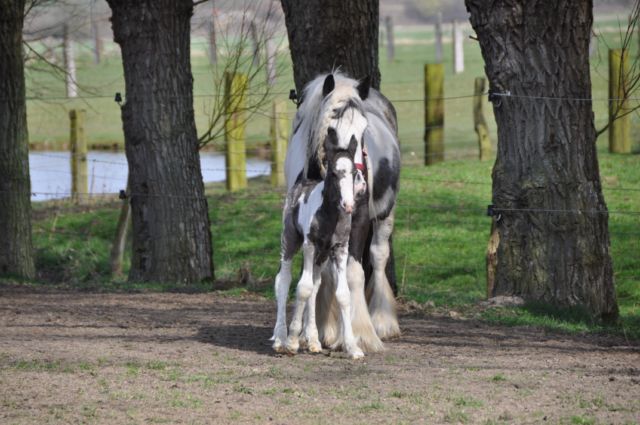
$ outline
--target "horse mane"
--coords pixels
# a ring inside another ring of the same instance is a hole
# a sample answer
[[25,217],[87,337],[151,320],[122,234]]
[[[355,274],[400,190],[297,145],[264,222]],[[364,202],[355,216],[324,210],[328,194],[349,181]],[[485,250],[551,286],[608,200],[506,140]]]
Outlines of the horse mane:
[[332,119],[335,119],[335,110],[344,109],[352,104],[363,111],[363,103],[359,96],[357,88],[359,82],[337,71],[332,71],[335,82],[335,89],[323,99],[322,90],[324,81],[329,73],[319,75],[306,86],[303,92],[303,101],[300,106],[298,113],[300,117],[306,117],[306,120],[299,123],[307,141],[306,157],[304,171],[305,177],[323,178],[326,172],[323,162],[325,156],[323,143]]

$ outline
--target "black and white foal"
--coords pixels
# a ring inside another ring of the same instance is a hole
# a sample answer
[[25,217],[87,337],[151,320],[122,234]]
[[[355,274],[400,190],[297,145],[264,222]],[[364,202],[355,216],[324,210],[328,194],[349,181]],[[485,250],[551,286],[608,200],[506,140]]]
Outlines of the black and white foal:
[[[283,228],[281,240],[281,259],[280,270],[274,282],[277,302],[277,319],[274,331],[274,351],[293,354],[298,351],[303,323],[303,316],[306,308],[304,337],[310,353],[321,351],[315,314],[316,298],[321,281],[321,273],[326,264],[329,268],[336,286],[336,296],[340,309],[340,318],[344,340],[344,348],[350,357],[356,359],[364,356],[353,334],[351,320],[350,294],[347,279],[347,268],[349,237],[351,229],[351,218],[357,197],[366,192],[366,183],[362,174],[355,166],[354,159],[358,142],[353,138],[347,149],[339,149],[337,130],[329,128],[324,142],[326,175],[324,180],[311,180],[301,179],[289,190],[283,214]],[[303,271],[297,286],[295,307],[288,337],[286,325],[286,306],[291,278],[291,266],[293,257],[302,244],[303,251]]]

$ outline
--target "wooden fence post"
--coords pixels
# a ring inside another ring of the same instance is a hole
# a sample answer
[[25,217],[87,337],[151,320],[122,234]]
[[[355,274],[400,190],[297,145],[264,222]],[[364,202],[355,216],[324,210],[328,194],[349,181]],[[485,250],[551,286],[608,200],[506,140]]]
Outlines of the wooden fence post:
[[289,123],[287,112],[287,107],[288,103],[283,99],[276,99],[273,103],[272,111],[273,115],[271,122],[271,149],[272,153],[271,172],[271,184],[274,186],[285,186],[284,166],[288,141]]
[[424,138],[425,146],[425,165],[430,165],[444,160],[444,143],[443,139],[444,133],[444,64],[425,64],[424,69],[425,95],[425,134]]
[[486,290],[487,298],[491,298],[494,297],[495,281],[498,259],[497,254],[500,237],[497,225],[496,218],[492,216],[492,222],[489,241],[488,242],[485,255],[486,265],[486,275],[487,281]]
[[111,273],[113,277],[117,277],[121,276],[123,272],[122,268],[128,230],[131,215],[130,198],[130,188],[128,183],[121,208],[116,230],[116,234],[112,246],[110,257],[110,261]]
[[479,156],[480,160],[486,160],[490,158],[492,148],[488,128],[483,111],[483,95],[485,91],[485,78],[481,77],[476,77],[474,84],[473,111],[474,123],[474,129],[478,136],[479,152]]
[[73,98],[77,97],[76,68],[74,54],[73,43],[69,36],[68,26],[65,23],[63,31],[63,55],[65,71],[66,94],[68,98]]
[[624,99],[625,87],[628,83],[627,78],[629,72],[628,59],[628,51],[620,49],[609,49],[609,56],[609,151],[612,153],[630,153],[631,149],[629,103],[628,99]]
[[225,116],[226,167],[226,186],[228,191],[235,191],[247,187],[246,168],[245,131],[246,120],[245,105],[245,96],[248,80],[246,75],[242,74],[235,74],[227,72],[225,75],[225,89],[224,94]]
[[442,13],[438,12],[436,17],[435,30],[435,62],[440,64],[443,60],[443,41],[442,18]]
[[211,14],[211,19],[209,23],[208,34],[209,56],[210,64],[213,65],[217,64],[217,51],[216,28],[216,9],[215,5],[214,0],[211,0],[211,7],[212,5]]
[[94,10],[95,0],[92,0],[90,7],[91,33],[93,41],[94,64],[99,65],[101,60],[102,44],[102,39],[100,38],[100,34],[98,22],[94,14]]
[[72,184],[72,200],[77,203],[82,203],[88,201],[88,187],[87,146],[84,131],[84,124],[85,110],[69,110],[70,126],[70,140],[71,162]]
[[453,45],[454,73],[457,74],[464,72],[464,59],[463,40],[464,42],[463,30],[461,26],[458,22],[454,21],[453,24]]
[[385,23],[387,39],[387,60],[390,62],[394,60],[395,56],[395,46],[394,41],[393,24],[391,16],[385,16]]
[[260,62],[260,51],[261,49],[257,26],[255,22],[256,21],[252,21],[250,25],[250,36],[253,49],[252,67],[257,67]]

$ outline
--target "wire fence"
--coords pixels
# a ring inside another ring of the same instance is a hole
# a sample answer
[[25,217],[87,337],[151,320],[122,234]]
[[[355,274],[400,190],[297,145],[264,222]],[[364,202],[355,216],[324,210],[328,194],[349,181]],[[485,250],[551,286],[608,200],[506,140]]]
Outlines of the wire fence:
[[[396,267],[401,293],[424,298],[429,296],[437,282],[463,286],[477,292],[483,292],[485,274],[485,251],[491,220],[486,214],[491,198],[492,183],[487,172],[487,179],[445,178],[419,172],[422,168],[408,166],[402,176],[396,214],[394,244]],[[73,193],[69,190],[34,190],[31,194],[35,199],[54,198],[45,203],[34,203],[34,241],[41,266],[60,271],[58,277],[99,281],[108,277],[105,253],[110,249],[119,207],[137,197],[201,201],[200,197],[162,191],[144,193],[128,190],[125,201],[118,198],[119,190],[126,191],[128,163],[124,160],[88,158],[90,187],[100,189],[101,182],[111,182],[120,189],[106,193],[87,192]],[[271,280],[278,269],[280,218],[285,195],[284,190],[263,185],[253,188],[251,182],[248,191],[227,194],[222,190],[209,190],[205,196],[209,203],[214,247],[214,260],[219,278],[234,277],[240,268],[247,268],[260,280]],[[535,215],[551,221],[560,216],[592,218],[608,215],[613,255],[625,260],[639,252],[639,209],[636,202],[617,202],[614,208],[604,210],[590,206],[566,209],[493,205],[493,214],[516,215]],[[400,136],[404,162],[411,164],[424,159],[422,136],[429,130],[444,129],[469,134],[456,142],[446,141],[445,161],[469,162],[478,158],[476,140],[471,124],[461,131],[458,119],[437,126],[400,125]],[[27,99],[31,104],[52,103],[64,113],[71,103],[83,102],[103,112],[108,107],[107,117],[119,117],[119,105],[115,101],[115,90],[107,92],[117,85],[124,87],[124,75],[118,71],[107,83],[91,92],[87,91],[72,99],[54,92],[28,95]],[[423,86],[423,81],[391,78],[383,81],[383,87],[403,87],[407,94],[395,93],[389,98],[402,114],[420,117],[414,122],[421,122],[425,102],[438,99],[449,105],[480,97],[487,102],[489,93],[448,95],[428,98],[415,95]],[[491,93],[495,101],[542,102],[616,102],[621,99],[607,96],[551,96],[544,93],[505,93]],[[201,166],[201,171],[222,174],[230,170],[241,170],[253,175],[269,175],[271,168],[266,160],[261,166],[248,166],[240,169],[221,166]],[[292,106],[287,113],[275,117],[271,110],[259,109],[252,112],[262,121],[256,137],[268,141],[263,122],[284,116],[291,119],[295,113]],[[30,167],[33,175],[42,172],[70,180],[72,171],[41,164]],[[640,187],[603,184],[603,193],[634,197]],[[288,98],[289,91],[277,86],[268,93],[254,89],[247,92],[246,97]],[[197,91],[188,97],[202,104],[219,100],[224,93]],[[30,156],[68,161],[72,155],[37,151]],[[98,171],[100,165],[117,166],[126,171],[120,174]],[[261,148],[248,148],[244,154],[254,156],[264,153]],[[121,134],[120,121],[112,119],[109,125],[117,129],[112,133]],[[66,122],[55,122],[61,135],[67,132]],[[420,187],[420,191],[403,191],[402,184]],[[210,71],[194,70],[193,75],[212,75]],[[42,124],[45,133],[52,132],[51,123]],[[88,266],[91,270],[82,274],[76,270]],[[467,119],[471,122],[471,107],[469,103]],[[176,96],[168,96],[164,101],[172,102]],[[157,244],[168,235],[153,239]],[[629,101],[638,102],[640,98],[630,97]],[[80,205],[70,202],[70,198],[76,199]]]
[[[430,174],[429,168],[409,167],[402,179],[402,184],[415,184],[426,189],[422,200],[412,196],[404,197],[402,188],[397,202],[394,239],[395,263],[400,295],[425,302],[434,297],[445,302],[456,302],[447,294],[446,285],[464,285],[478,297],[483,295],[485,279],[485,251],[491,220],[487,215],[487,203],[471,195],[482,189],[489,198],[492,182],[457,178],[441,178]],[[168,198],[197,201],[203,198],[180,194],[128,192],[125,201],[112,194],[60,192],[33,193],[68,198],[34,206],[34,240],[43,264],[52,257],[58,259],[60,271],[51,275],[59,279],[97,280],[106,279],[104,251],[109,249],[118,212],[122,204],[135,197]],[[223,280],[236,279],[248,271],[261,289],[270,284],[278,269],[280,220],[285,193],[283,188],[269,188],[267,184],[253,182],[247,191],[228,193],[221,188],[205,195],[213,215],[211,224],[214,246],[214,260],[218,277]],[[559,215],[592,217],[605,214],[611,217],[621,217],[621,221],[609,221],[614,256],[629,256],[640,249],[639,211],[620,209],[603,210],[593,209],[506,208],[493,206],[494,213],[541,215],[550,220]],[[605,194],[616,192],[623,195],[640,191],[638,187],[605,187]],[[447,202],[434,202],[429,198],[432,191],[437,197],[444,193],[450,196]],[[160,243],[171,235],[153,237],[152,243]],[[258,252],[247,252],[247,246],[260,247]],[[126,166],[126,162],[104,161],[109,164]],[[80,206],[68,201],[74,195]],[[41,153],[44,157],[57,154]]]

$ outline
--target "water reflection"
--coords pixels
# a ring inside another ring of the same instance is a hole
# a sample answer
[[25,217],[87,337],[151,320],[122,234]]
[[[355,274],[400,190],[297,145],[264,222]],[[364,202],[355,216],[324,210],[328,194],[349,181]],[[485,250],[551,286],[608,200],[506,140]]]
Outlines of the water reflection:
[[[29,156],[29,161],[31,180],[32,201],[40,201],[70,197],[71,187],[70,152],[31,152]],[[88,185],[90,194],[117,193],[126,187],[128,170],[125,153],[121,153],[94,151],[88,153]],[[225,159],[224,154],[216,153],[200,153],[203,178],[204,182],[217,182],[225,180]],[[247,178],[270,174],[270,163],[264,160],[247,158]]]

